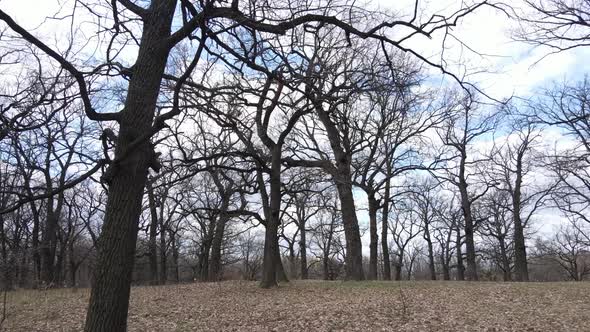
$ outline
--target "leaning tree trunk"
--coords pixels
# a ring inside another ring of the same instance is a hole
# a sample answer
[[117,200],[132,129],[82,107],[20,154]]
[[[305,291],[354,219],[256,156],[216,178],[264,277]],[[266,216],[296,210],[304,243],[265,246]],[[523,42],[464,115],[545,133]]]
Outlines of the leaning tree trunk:
[[[85,326],[85,331],[126,331],[130,289],[136,246],[139,219],[141,212],[143,193],[149,166],[155,156],[150,142],[146,140],[134,148],[123,161],[116,165],[111,165],[112,175],[102,231],[98,245],[98,256]],[[142,38],[132,76],[130,80],[125,106],[121,114],[119,134],[117,140],[115,158],[125,153],[131,143],[149,131],[152,125],[161,82],[170,49],[163,40],[170,36],[170,29],[176,6],[176,0],[153,0],[144,20]]]
[[375,197],[374,193],[368,193],[369,222],[370,236],[370,250],[369,269],[367,277],[368,280],[377,280],[378,250],[377,218],[378,202]]

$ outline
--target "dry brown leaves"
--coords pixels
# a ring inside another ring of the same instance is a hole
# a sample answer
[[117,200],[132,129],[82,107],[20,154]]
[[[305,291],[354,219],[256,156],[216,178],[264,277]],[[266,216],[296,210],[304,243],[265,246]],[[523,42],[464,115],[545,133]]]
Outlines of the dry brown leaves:
[[[154,287],[133,287],[128,323],[130,331],[386,331],[590,331],[590,283],[493,283],[433,282],[321,282],[317,281],[293,282],[271,290],[259,289],[255,283],[234,281],[218,283],[203,283]],[[63,290],[20,291],[9,294],[5,328],[9,331],[78,331],[82,329],[89,290]]]

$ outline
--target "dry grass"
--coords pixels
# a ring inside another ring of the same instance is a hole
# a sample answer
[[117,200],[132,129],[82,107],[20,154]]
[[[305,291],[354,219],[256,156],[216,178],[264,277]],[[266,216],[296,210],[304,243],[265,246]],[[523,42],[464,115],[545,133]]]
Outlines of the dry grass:
[[[276,289],[260,290],[255,283],[245,282],[204,283],[155,287],[137,287],[132,290],[129,324],[129,331],[394,331],[590,331],[590,283],[469,283],[447,282],[371,282],[353,283],[308,281],[291,283]],[[89,290],[50,290],[46,291],[20,291],[10,293],[8,299],[8,315],[4,328],[9,331],[78,331],[82,329]]]

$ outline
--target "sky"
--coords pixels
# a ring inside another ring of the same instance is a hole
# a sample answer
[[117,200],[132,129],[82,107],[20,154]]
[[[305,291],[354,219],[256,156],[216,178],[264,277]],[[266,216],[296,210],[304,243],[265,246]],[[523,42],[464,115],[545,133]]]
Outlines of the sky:
[[[470,15],[450,32],[469,47],[463,47],[455,41],[445,52],[445,56],[449,63],[466,63],[471,69],[468,73],[468,81],[475,83],[490,96],[498,100],[515,95],[525,97],[538,89],[556,82],[579,79],[586,72],[590,71],[590,62],[586,61],[590,54],[589,49],[576,49],[545,57],[549,51],[542,48],[533,48],[529,45],[513,41],[511,37],[511,31],[516,28],[515,22],[499,11],[491,8],[482,8]],[[0,7],[26,28],[36,28],[44,22],[46,16],[54,14],[60,3],[56,0],[0,0]],[[430,59],[436,60],[440,57],[441,33],[429,40],[423,37],[414,39],[403,45],[412,47]],[[418,2],[424,18],[435,12],[447,12],[455,10],[462,2],[458,0],[427,0]],[[414,0],[377,0],[371,6],[408,16],[412,13]],[[56,22],[46,21],[46,25],[35,30],[36,34],[55,40],[59,38]],[[359,218],[363,223],[367,221],[363,194],[357,190]],[[557,133],[553,132],[544,138],[548,144],[556,140],[564,139]],[[545,211],[543,217],[547,219],[558,218],[554,212]],[[461,73],[461,68],[451,66],[450,72]],[[368,232],[362,240],[368,246]],[[514,1],[514,5],[518,6],[518,1]]]
[[[590,62],[584,61],[590,54],[590,49],[576,49],[546,57],[548,49],[536,48],[511,40],[511,30],[517,27],[514,21],[498,10],[484,6],[466,17],[450,32],[468,47],[462,47],[448,37],[450,47],[445,52],[445,57],[449,63],[457,62],[466,63],[471,67],[468,78],[470,82],[476,83],[492,97],[499,99],[513,95],[525,96],[537,88],[555,81],[577,79],[590,68]],[[62,0],[0,0],[0,7],[14,18],[18,23],[27,28],[36,28],[37,35],[59,40],[59,22],[44,19],[56,12],[59,6],[70,2]],[[437,61],[440,56],[442,34],[438,33],[430,40],[424,37],[414,38],[404,44]],[[427,18],[433,13],[447,13],[455,11],[463,1],[453,0],[423,0],[418,2],[422,17]],[[390,11],[407,18],[413,13],[414,0],[374,0],[369,2],[371,7]],[[462,73],[463,69],[450,70],[455,73]],[[519,0],[512,3],[518,7]],[[483,73],[475,73],[483,69]]]

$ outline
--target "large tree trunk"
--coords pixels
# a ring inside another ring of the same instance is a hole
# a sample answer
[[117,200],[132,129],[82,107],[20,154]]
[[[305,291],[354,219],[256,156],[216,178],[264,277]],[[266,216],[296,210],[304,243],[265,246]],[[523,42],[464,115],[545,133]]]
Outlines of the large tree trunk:
[[58,218],[54,212],[52,206],[53,204],[50,199],[48,202],[46,222],[41,241],[41,281],[47,286],[52,286],[55,282],[55,254],[57,235],[56,237]]
[[346,244],[346,264],[345,268],[346,274],[346,279],[353,280],[364,280],[362,261],[362,246],[360,234],[352,190],[352,186],[350,183],[350,176],[348,181],[342,180],[344,179],[337,180],[337,188],[341,205],[342,220],[344,225],[344,229]]
[[471,203],[468,195],[465,171],[465,165],[466,159],[465,154],[462,154],[459,172],[459,189],[461,197],[461,203],[464,219],[465,242],[466,248],[466,255],[467,267],[465,272],[467,280],[474,281],[478,280],[474,239],[474,224],[471,209]]
[[149,206],[151,219],[149,229],[148,249],[150,270],[150,283],[154,285],[158,284],[158,274],[157,251],[157,233],[158,219],[155,199],[152,186],[150,181],[147,181],[147,188],[148,200]]
[[443,276],[443,280],[450,280],[450,269],[448,261],[445,259],[445,255],[443,251],[443,253],[440,257],[441,261]]
[[375,280],[377,279],[378,253],[378,245],[377,222],[377,218],[378,202],[375,198],[374,193],[368,193],[369,222],[370,236],[370,248],[369,271],[366,279]]
[[[135,253],[139,218],[141,211],[143,193],[148,171],[148,167],[154,156],[153,148],[148,140],[133,149],[121,163],[112,166],[114,171],[110,183],[104,223],[98,246],[98,256],[85,326],[85,331],[126,331],[130,289]],[[115,158],[126,152],[129,145],[150,130],[153,120],[161,82],[169,52],[168,47],[164,41],[170,34],[170,29],[176,6],[176,0],[153,0],[144,20],[143,32],[138,54],[129,86],[124,110],[121,115],[120,127],[115,154]]]
[[216,220],[210,220],[205,236],[203,237],[198,259],[198,263],[197,267],[198,271],[198,279],[201,281],[206,281],[209,275],[209,266],[210,250],[213,236],[216,224]]
[[524,229],[520,214],[521,212],[521,197],[522,175],[522,156],[519,155],[517,162],[517,174],[512,197],[513,202],[513,210],[514,232],[513,236],[515,253],[514,262],[515,273],[514,274],[516,281],[529,281],[526,247],[524,233]]
[[401,280],[402,276],[403,258],[403,252],[401,256],[400,256],[395,264],[395,280],[397,281]]
[[335,158],[336,169],[332,170],[332,175],[337,188],[341,205],[342,221],[344,226],[344,230],[346,245],[346,260],[345,265],[346,279],[353,280],[363,280],[364,276],[362,262],[362,244],[352,189],[350,164],[351,162],[351,155],[345,148],[341,139],[339,131],[327,112],[322,108],[321,104],[316,104],[315,109],[318,117],[324,126]]
[[221,280],[221,272],[222,268],[221,263],[221,251],[223,243],[223,239],[226,225],[228,220],[230,219],[227,213],[229,206],[229,195],[224,195],[223,200],[219,217],[217,219],[217,223],[213,237],[211,247],[211,251],[209,263],[209,268],[208,281],[214,282]]
[[[282,278],[281,270],[283,274],[278,245],[278,229],[280,214],[281,192],[280,183],[281,167],[281,146],[276,144],[272,151],[271,161],[269,209],[270,218],[266,218],[266,226],[263,264],[262,279],[260,285],[263,288],[268,288],[278,286],[278,277]],[[281,269],[278,269],[278,264],[281,264]]]

